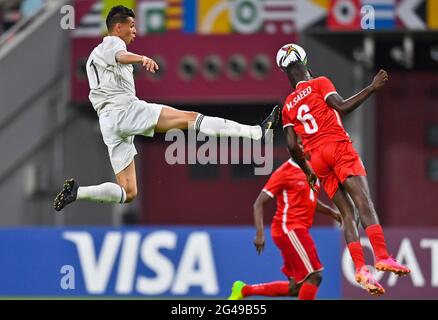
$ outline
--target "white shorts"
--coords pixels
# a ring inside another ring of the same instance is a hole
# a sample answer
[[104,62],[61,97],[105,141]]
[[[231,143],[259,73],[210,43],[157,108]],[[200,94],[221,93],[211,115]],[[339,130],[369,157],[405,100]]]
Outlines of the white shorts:
[[137,153],[134,143],[134,135],[142,135],[148,137],[153,137],[160,113],[163,107],[161,104],[150,103],[140,100],[131,103],[126,109],[113,109],[103,110],[99,116],[99,123],[104,142],[107,145],[110,159],[115,174],[117,174],[127,167],[133,161],[134,157]]

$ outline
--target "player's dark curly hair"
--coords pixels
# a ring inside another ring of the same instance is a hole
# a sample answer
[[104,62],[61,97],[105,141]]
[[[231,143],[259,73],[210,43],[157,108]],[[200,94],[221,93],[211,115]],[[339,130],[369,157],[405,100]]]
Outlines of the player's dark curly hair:
[[135,18],[135,14],[134,13],[131,9],[121,5],[117,6],[112,7],[106,18],[106,25],[109,32],[112,29],[114,25],[118,23],[122,23],[126,22],[129,17]]

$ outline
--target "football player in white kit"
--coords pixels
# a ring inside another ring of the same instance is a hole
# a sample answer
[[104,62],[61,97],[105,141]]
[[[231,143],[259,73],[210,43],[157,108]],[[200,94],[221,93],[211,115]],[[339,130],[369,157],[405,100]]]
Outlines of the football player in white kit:
[[159,67],[153,59],[127,51],[127,47],[136,37],[135,14],[131,9],[123,6],[116,6],[111,9],[106,19],[108,34],[103,40],[92,52],[88,59],[86,67],[90,90],[89,98],[99,117],[99,122],[103,139],[108,148],[111,163],[116,176],[117,183],[107,182],[99,185],[89,186],[81,186],[73,179],[66,180],[61,191],[56,197],[53,204],[55,210],[60,211],[68,204],[76,200],[83,200],[104,203],[129,203],[137,196],[137,187],[134,157],[137,153],[133,142],[135,134],[153,138],[154,132],[165,132],[171,129],[187,129],[192,128],[208,135],[242,137],[254,139],[265,139],[265,133],[278,123],[280,109],[276,106],[268,117],[263,121],[261,125],[251,126],[220,118],[205,116],[196,112],[181,111],[165,105],[150,103],[140,100],[136,96],[132,64],[140,64],[148,71],[154,73]]

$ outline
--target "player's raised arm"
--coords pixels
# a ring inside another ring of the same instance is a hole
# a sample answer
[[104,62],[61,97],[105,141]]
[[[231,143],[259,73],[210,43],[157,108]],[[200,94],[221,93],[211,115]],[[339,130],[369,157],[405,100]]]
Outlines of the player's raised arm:
[[258,197],[254,203],[253,208],[254,222],[256,229],[256,236],[253,242],[259,255],[263,252],[265,245],[264,225],[263,218],[264,211],[263,209],[264,205],[272,199],[265,191],[261,191]]
[[159,69],[158,64],[152,59],[145,56],[139,55],[126,51],[120,51],[116,53],[116,61],[122,64],[131,64],[140,63],[148,71],[155,73],[155,71]]
[[294,161],[298,164],[305,174],[308,182],[310,186],[313,190],[317,180],[317,176],[305,158],[302,149],[299,145],[297,136],[292,126],[286,126],[284,129],[288,150],[290,154]]
[[327,98],[326,102],[329,106],[333,108],[343,115],[348,113],[354,110],[362,104],[371,94],[385,86],[385,85],[389,78],[387,72],[381,69],[376,75],[370,85],[366,87],[358,93],[351,97],[345,100],[337,93],[330,94]]

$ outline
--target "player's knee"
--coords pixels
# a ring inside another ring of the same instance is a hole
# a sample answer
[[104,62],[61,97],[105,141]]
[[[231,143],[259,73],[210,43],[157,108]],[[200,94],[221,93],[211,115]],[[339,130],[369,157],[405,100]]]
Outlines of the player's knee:
[[194,123],[198,114],[197,112],[185,111],[181,111],[179,115],[175,118],[175,122],[172,123],[172,127],[175,128],[180,128],[185,129],[189,128],[190,124]]
[[349,214],[342,216],[343,220],[343,224],[346,226],[352,226],[356,224],[355,217],[354,213],[350,213],[352,214]]
[[359,189],[355,194],[354,198],[355,198],[356,205],[360,208],[367,207],[373,207],[373,204],[370,196],[368,192],[363,188],[359,188]]
[[127,190],[126,191],[126,198],[125,203],[129,203],[133,201],[137,196],[137,190],[136,188],[132,188]]
[[349,201],[343,201],[339,202],[335,202],[336,205],[339,209],[343,219],[348,219],[348,217],[350,217],[354,216],[355,208],[354,203]]
[[306,280],[306,282],[308,282],[316,286],[319,286],[322,280],[322,276],[321,272],[315,272],[317,273],[312,273]]

